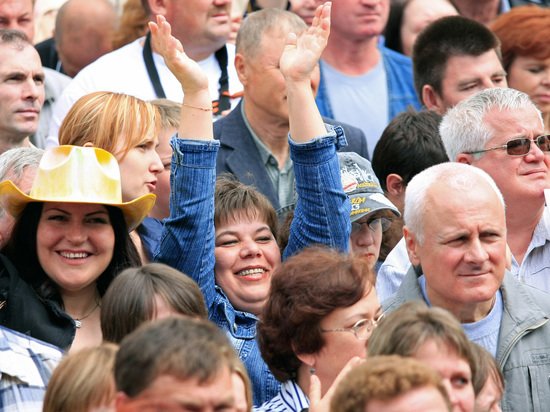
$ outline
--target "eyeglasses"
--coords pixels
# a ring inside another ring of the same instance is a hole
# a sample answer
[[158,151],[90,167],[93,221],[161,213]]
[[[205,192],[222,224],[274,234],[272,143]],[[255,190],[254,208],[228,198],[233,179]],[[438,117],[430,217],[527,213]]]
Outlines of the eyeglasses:
[[531,142],[533,142],[538,146],[541,151],[546,152],[550,152],[550,135],[541,135],[532,140],[527,138],[518,138],[507,141],[505,145],[495,147],[491,148],[478,150],[469,152],[463,152],[466,154],[474,154],[481,153],[494,150],[499,150],[506,149],[508,155],[513,157],[517,157],[524,156],[528,154],[531,148]]
[[345,331],[354,333],[357,339],[362,340],[368,340],[372,334],[373,330],[377,327],[380,321],[386,316],[383,312],[378,318],[373,320],[369,319],[361,319],[350,328],[342,328],[336,329],[320,330],[323,332],[338,332]]
[[351,233],[356,234],[361,231],[364,224],[368,225],[369,229],[376,233],[377,232],[383,232],[389,229],[391,225],[393,220],[388,218],[382,217],[375,218],[369,219],[365,222],[360,223],[358,222],[351,222]]

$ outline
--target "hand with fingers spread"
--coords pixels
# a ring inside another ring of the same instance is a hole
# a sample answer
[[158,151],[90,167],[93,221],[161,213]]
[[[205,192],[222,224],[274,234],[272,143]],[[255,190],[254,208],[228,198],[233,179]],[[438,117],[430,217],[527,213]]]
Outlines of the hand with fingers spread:
[[151,38],[153,47],[156,52],[162,55],[168,68],[176,77],[181,84],[185,94],[206,90],[208,92],[208,80],[206,75],[197,63],[187,56],[180,41],[171,35],[171,27],[163,15],[157,15],[157,23],[149,22],[149,27],[151,31]]
[[306,33],[298,38],[295,33],[291,33],[287,36],[285,48],[280,60],[280,67],[281,71],[287,80],[299,81],[301,80],[309,82],[312,71],[316,66],[321,55],[326,46],[330,30],[330,22],[331,2],[327,2],[318,7],[312,24]]

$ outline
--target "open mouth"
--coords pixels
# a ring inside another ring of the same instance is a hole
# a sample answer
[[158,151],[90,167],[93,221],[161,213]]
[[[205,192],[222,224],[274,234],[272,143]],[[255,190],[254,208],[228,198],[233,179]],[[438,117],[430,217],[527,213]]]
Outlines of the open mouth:
[[246,269],[235,274],[237,276],[248,276],[261,275],[265,273],[266,271],[265,269],[261,268],[256,268],[252,269]]
[[86,258],[91,255],[89,253],[81,252],[74,253],[68,252],[57,252],[63,257],[69,259],[82,259]]

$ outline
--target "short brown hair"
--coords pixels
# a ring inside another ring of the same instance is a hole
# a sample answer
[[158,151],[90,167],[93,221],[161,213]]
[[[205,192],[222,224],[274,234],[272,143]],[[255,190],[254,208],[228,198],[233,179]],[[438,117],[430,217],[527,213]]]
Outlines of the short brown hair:
[[505,70],[509,70],[516,56],[527,56],[542,60],[546,59],[550,57],[550,43],[548,40],[550,36],[550,9],[539,7],[535,5],[514,7],[510,11],[499,16],[492,24],[491,29],[497,36],[500,40],[503,65]]
[[89,142],[95,147],[106,150],[115,156],[119,162],[133,148],[143,143],[151,141],[157,136],[160,129],[160,117],[156,108],[149,103],[130,95],[101,91],[88,94],[77,100],[67,114],[60,127],[59,134],[59,144],[81,146]]
[[204,383],[216,378],[226,367],[232,372],[233,357],[237,356],[227,338],[216,325],[207,320],[201,319],[194,319],[176,316],[147,323],[141,326],[122,340],[115,362],[115,379],[118,390],[124,392],[128,397],[133,398],[149,387],[155,379],[163,375],[168,375],[181,380],[196,378],[199,383]]
[[322,320],[336,309],[351,306],[357,302],[373,288],[374,277],[363,259],[322,247],[310,247],[287,259],[273,274],[270,291],[262,312],[261,320],[257,328],[259,346],[264,360],[276,378],[282,382],[295,377],[301,362],[296,354],[308,354],[315,353],[322,349],[325,343],[320,324]]
[[217,178],[215,189],[215,205],[214,224],[216,228],[232,219],[238,220],[243,217],[251,219],[260,219],[268,225],[276,240],[277,239],[278,229],[278,221],[276,212],[269,200],[258,190],[255,187],[246,185],[237,180],[233,175],[226,173]]
[[64,358],[54,371],[48,384],[44,400],[43,412],[86,412],[92,409],[107,405],[114,399],[116,392],[113,373],[115,359],[118,349],[117,345],[110,343],[104,343],[100,346],[84,348],[75,353],[71,353]]
[[498,363],[491,353],[487,351],[484,347],[474,342],[471,342],[472,350],[477,367],[475,376],[473,378],[473,385],[476,396],[480,393],[489,378],[493,378],[501,392],[501,397],[505,389],[505,383],[503,375]]
[[120,273],[112,282],[102,300],[101,317],[101,326],[104,340],[117,343],[143,323],[154,318],[156,311],[155,296],[158,295],[177,312],[182,315],[207,319],[208,315],[203,296],[197,284],[187,276],[174,268],[160,263],[150,263],[139,267],[129,268]]
[[470,342],[458,320],[449,312],[441,308],[429,307],[423,301],[413,300],[405,303],[395,311],[387,315],[374,331],[368,343],[367,351],[370,356],[396,354],[402,356],[413,356],[423,344],[431,339],[448,344],[456,350],[459,357],[464,359],[469,365],[474,378],[476,374],[476,364]]
[[161,128],[166,128],[170,127],[175,128],[179,128],[180,122],[182,104],[166,99],[156,99],[149,101],[152,105],[156,107],[160,115],[161,121]]
[[404,358],[393,354],[393,356],[381,356],[369,357],[368,361],[356,367],[350,371],[338,386],[331,403],[331,412],[370,412],[368,405],[369,401],[374,400],[388,401],[396,398],[413,390],[428,387],[432,387],[438,390],[446,404],[449,412],[452,410],[450,400],[439,374],[429,366],[413,358]]

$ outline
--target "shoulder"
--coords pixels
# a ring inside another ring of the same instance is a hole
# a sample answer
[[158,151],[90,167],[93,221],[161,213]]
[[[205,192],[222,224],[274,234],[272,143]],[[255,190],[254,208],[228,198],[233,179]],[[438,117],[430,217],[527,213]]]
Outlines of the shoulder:
[[385,60],[390,63],[399,64],[405,66],[412,66],[412,62],[411,58],[395,51],[390,49],[383,46],[380,46],[379,48]]

